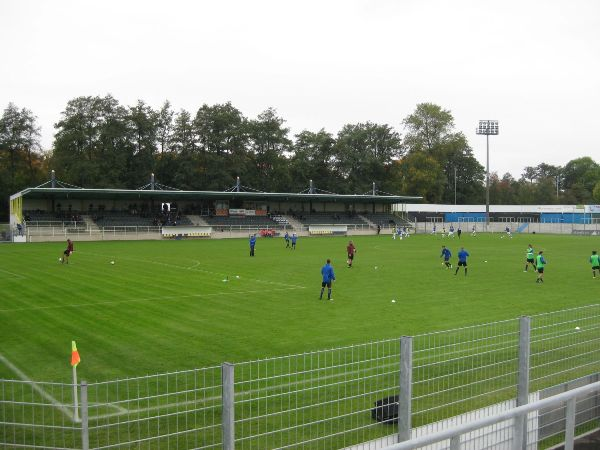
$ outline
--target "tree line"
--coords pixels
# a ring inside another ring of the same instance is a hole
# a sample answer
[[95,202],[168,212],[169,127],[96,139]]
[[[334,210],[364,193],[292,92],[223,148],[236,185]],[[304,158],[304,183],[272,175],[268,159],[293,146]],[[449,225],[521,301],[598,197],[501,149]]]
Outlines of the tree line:
[[[311,179],[318,190],[343,194],[360,194],[370,192],[374,181],[379,192],[423,196],[425,202],[437,203],[480,204],[485,202],[485,169],[476,159],[465,135],[455,129],[452,112],[432,103],[418,104],[413,112],[402,120],[403,134],[389,125],[370,122],[347,124],[335,135],[323,129],[316,131],[305,130],[293,136],[275,109],[269,108],[254,118],[248,118],[230,103],[203,105],[193,114],[185,110],[175,111],[167,101],[157,110],[140,100],[133,106],[122,105],[113,96],[78,97],[69,101],[55,126],[56,130],[51,150],[43,150],[40,145],[40,129],[33,111],[9,103],[0,120],[0,180],[1,216],[6,220],[9,195],[47,180],[53,168],[61,181],[86,188],[137,188],[148,183],[151,172],[161,184],[187,190],[223,190],[233,185],[236,177],[240,176],[243,184],[262,191],[299,192],[307,188]],[[600,167],[590,156],[571,160],[563,167],[542,164],[525,168],[518,180],[508,173],[501,176],[492,172],[490,179],[490,202],[494,204],[536,204],[600,202]]]

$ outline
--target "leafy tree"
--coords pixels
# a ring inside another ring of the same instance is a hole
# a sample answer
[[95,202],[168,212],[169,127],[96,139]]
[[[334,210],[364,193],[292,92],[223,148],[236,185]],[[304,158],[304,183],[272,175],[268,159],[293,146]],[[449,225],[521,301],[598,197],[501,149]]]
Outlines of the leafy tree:
[[146,183],[150,174],[155,171],[155,157],[157,153],[157,132],[158,128],[159,114],[150,107],[140,100],[135,107],[129,107],[129,113],[126,118],[130,133],[129,143],[132,147],[132,151],[129,155],[128,166],[127,185],[130,187],[137,187]]
[[501,179],[496,172],[490,173],[490,204],[512,204],[516,203],[516,198],[519,187],[519,183],[514,179],[510,173],[505,173]]
[[193,190],[202,188],[204,179],[206,176],[206,167],[205,160],[200,153],[198,142],[198,138],[190,113],[182,109],[175,117],[171,139],[171,151],[175,153],[177,162],[174,168],[174,172],[167,174],[161,173],[161,179],[166,179],[168,184],[171,184],[185,190]]
[[250,158],[253,167],[245,174],[251,185],[263,190],[275,190],[284,191],[290,180],[285,154],[291,151],[292,143],[288,137],[289,129],[284,127],[285,120],[277,115],[276,109],[268,108],[255,119],[248,121],[247,129],[249,140]]
[[194,125],[201,149],[202,149],[210,177],[206,180],[205,189],[222,189],[231,184],[236,176],[245,174],[248,162],[247,147],[247,120],[238,109],[234,107],[229,102],[225,104],[218,104],[211,106],[205,104],[197,112],[194,121]]
[[537,176],[537,171],[536,167],[530,166],[526,166],[528,167],[525,167],[521,177],[522,177],[523,180],[527,180],[529,183],[533,183],[536,180]]
[[87,187],[125,187],[129,185],[127,176],[129,163],[134,149],[128,124],[128,110],[120,105],[111,95],[103,97],[80,97],[69,101],[60,121],[54,126],[57,130],[52,157],[52,163],[61,178],[70,183]]
[[338,192],[341,186],[337,184],[339,179],[335,174],[333,165],[335,157],[334,152],[335,139],[331,134],[322,129],[316,133],[305,130],[296,135],[293,151],[293,155],[290,160],[290,171],[292,178],[292,183],[294,190],[301,191],[307,187],[312,179],[316,187],[320,189]]
[[434,155],[442,167],[445,175],[444,191],[442,201],[446,203],[454,203],[454,185],[456,181],[456,198],[458,204],[479,203],[484,201],[484,168],[475,158],[465,136],[461,133],[456,133],[447,136],[444,143],[440,145]]
[[40,130],[36,118],[31,111],[25,108],[20,109],[12,103],[8,104],[0,118],[0,218],[5,221],[8,216],[8,202],[9,196],[24,188],[40,184],[47,173],[46,159],[39,142]]
[[338,134],[336,143],[334,147],[335,157],[335,168],[338,175],[344,180],[345,186],[344,192],[351,193],[362,193],[370,190],[373,182],[382,187],[389,176],[388,173],[392,162],[402,154],[400,135],[387,125],[381,125],[368,122],[354,125],[350,124],[344,126]]
[[156,130],[157,146],[161,154],[162,154],[170,150],[172,135],[174,113],[169,102],[166,101],[158,112],[156,124]]
[[600,181],[598,181],[595,186],[593,190],[593,194],[592,197],[595,203],[600,204]]
[[403,122],[406,128],[406,136],[404,140],[404,147],[411,153],[423,152],[435,159],[443,171],[442,184],[442,196],[441,201],[448,203],[454,203],[454,186],[456,182],[456,195],[457,203],[477,203],[483,201],[483,190],[484,168],[475,158],[466,138],[463,133],[454,131],[454,120],[451,113],[437,105],[429,103],[418,104],[414,113],[405,118]]
[[415,112],[405,118],[403,123],[407,130],[404,143],[409,152],[422,151],[426,151],[433,152],[439,146],[444,143],[454,127],[454,120],[450,111],[442,109],[440,106],[430,103],[422,103],[417,105]]
[[576,203],[584,203],[590,201],[592,197],[592,192],[597,182],[600,181],[600,167],[591,157],[583,157],[569,161],[565,166],[563,170],[563,178],[565,188],[570,191],[570,197],[574,198]]
[[442,196],[445,177],[443,173],[442,168],[435,158],[423,152],[414,152],[408,154],[397,163],[397,187],[396,191],[409,193],[415,195],[419,195],[423,197],[425,201],[433,203],[440,203]]

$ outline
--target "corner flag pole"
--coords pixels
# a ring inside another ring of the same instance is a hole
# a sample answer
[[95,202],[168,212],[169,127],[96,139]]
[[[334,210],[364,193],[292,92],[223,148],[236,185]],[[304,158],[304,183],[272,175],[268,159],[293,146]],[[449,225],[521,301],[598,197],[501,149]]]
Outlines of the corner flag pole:
[[80,422],[79,415],[78,397],[77,382],[77,373],[76,368],[80,361],[80,357],[76,346],[76,342],[72,340],[72,350],[71,361],[73,376],[73,388],[74,410],[74,415],[73,417],[75,422]]

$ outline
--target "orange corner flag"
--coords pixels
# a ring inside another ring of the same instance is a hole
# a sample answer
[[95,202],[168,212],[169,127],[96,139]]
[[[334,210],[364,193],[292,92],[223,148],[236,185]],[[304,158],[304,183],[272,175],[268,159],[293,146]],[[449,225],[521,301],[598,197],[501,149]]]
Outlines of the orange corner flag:
[[78,365],[80,361],[80,357],[76,346],[76,342],[74,341],[72,341],[72,347],[71,364],[72,366],[76,366]]

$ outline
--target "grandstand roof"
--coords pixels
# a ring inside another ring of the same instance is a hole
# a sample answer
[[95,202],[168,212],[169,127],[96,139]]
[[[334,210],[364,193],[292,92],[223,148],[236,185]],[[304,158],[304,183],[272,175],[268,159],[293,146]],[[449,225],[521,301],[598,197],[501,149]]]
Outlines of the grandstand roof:
[[365,203],[379,203],[389,204],[419,201],[423,197],[415,196],[377,195],[359,195],[310,193],[286,193],[195,191],[169,190],[143,190],[109,189],[57,188],[28,188],[10,197],[12,198],[21,197],[36,199],[45,199],[58,198],[99,200],[97,199],[158,200],[192,200],[196,199],[213,200],[226,200],[281,201],[297,201],[304,202],[315,201],[324,202]]

